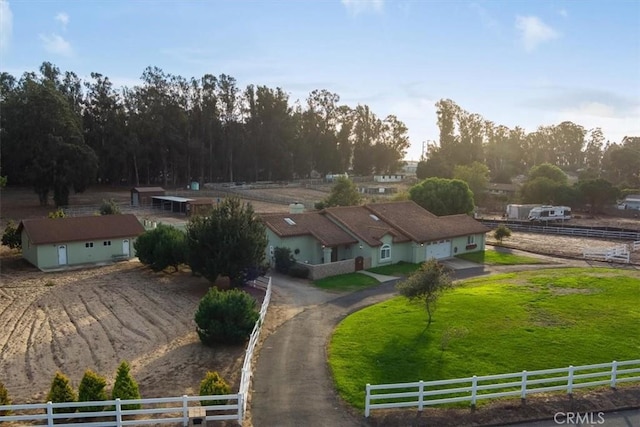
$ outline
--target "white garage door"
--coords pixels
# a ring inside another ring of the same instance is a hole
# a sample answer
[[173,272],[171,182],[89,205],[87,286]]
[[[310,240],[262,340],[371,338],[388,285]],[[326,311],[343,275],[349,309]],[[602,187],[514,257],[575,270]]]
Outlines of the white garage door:
[[442,240],[437,242],[430,242],[426,244],[426,258],[427,260],[432,258],[439,259],[447,258],[451,256],[451,240]]

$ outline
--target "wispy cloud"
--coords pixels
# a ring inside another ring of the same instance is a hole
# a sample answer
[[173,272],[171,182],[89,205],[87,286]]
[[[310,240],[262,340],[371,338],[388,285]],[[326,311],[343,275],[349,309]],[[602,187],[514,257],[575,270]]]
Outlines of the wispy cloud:
[[382,13],[384,6],[384,0],[341,0],[342,3],[351,14],[356,15],[369,12]]
[[558,38],[561,34],[543,22],[537,16],[517,16],[515,26],[520,33],[521,41],[526,51],[530,52],[536,49],[541,44]]
[[567,17],[568,15],[568,11],[565,9],[559,9],[558,12],[559,15],[563,17]]
[[0,52],[6,52],[9,48],[11,42],[13,23],[13,17],[12,12],[10,8],[9,2],[5,0],[0,0]]
[[61,23],[64,30],[65,29],[66,31],[66,28],[69,22],[69,16],[68,14],[64,12],[60,12],[55,16],[55,20]]
[[44,49],[48,52],[54,54],[65,56],[73,56],[73,50],[69,42],[60,35],[53,33],[49,35],[40,34],[39,37],[43,44]]
[[486,8],[485,8],[479,4],[474,2],[469,4],[469,7],[477,13],[483,26],[489,29],[493,29],[497,28],[498,24],[497,20],[488,12]]

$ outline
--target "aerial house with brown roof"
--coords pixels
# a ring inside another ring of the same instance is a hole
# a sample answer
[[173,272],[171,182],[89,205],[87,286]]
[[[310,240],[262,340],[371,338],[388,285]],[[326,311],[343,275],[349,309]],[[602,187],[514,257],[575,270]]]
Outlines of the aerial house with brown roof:
[[[467,252],[483,251],[485,247],[485,234],[490,230],[467,214],[437,217],[412,201],[402,201],[357,206],[328,208],[318,212],[295,214],[282,213],[261,215],[267,229],[268,245],[267,259],[273,262],[273,251],[275,247],[288,247],[297,261],[310,266],[313,279],[361,269],[400,262],[420,263],[432,258],[443,259]],[[313,266],[336,263],[335,268],[322,267],[322,274]]]
[[21,234],[23,258],[42,270],[48,270],[62,268],[75,265],[103,263],[133,258],[135,254],[133,243],[138,236],[144,232],[144,228],[134,214],[117,214],[111,215],[57,218],[24,219],[19,225],[17,231]]

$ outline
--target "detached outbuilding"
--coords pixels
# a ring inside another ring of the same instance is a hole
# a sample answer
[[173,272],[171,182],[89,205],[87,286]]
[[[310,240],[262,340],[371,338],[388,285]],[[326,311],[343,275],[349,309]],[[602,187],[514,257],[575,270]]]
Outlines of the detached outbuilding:
[[153,201],[153,196],[165,196],[166,192],[162,187],[134,187],[131,191],[131,206],[151,206]]
[[32,264],[42,270],[62,268],[69,266],[85,264],[94,264],[129,259],[135,256],[133,241],[146,230],[134,214],[117,214],[110,215],[57,218],[24,219],[19,225],[17,231],[21,236],[23,257]]

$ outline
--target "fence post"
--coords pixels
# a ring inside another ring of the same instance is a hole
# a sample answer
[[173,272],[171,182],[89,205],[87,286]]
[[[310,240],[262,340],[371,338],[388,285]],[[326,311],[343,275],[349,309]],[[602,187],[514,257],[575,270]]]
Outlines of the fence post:
[[122,425],[122,413],[121,402],[120,398],[116,398],[115,408],[116,410],[116,425],[117,427],[121,427]]
[[53,405],[51,401],[48,401],[47,404],[47,425],[50,426],[54,426],[53,411]]
[[183,422],[183,427],[187,427],[189,422],[188,407],[187,395],[183,395],[182,398],[182,402]]
[[366,386],[365,408],[365,417],[368,417],[370,413],[370,397],[371,387],[369,383],[367,383]]
[[617,388],[616,387],[617,366],[618,362],[617,361],[613,361],[612,363],[611,380],[610,387],[613,389]]
[[244,416],[244,397],[243,393],[239,392],[237,397],[238,399],[238,421],[241,425],[242,424]]
[[526,387],[527,375],[527,371],[525,370],[524,369],[522,373],[521,388],[521,398],[523,402],[526,400]]
[[475,409],[476,405],[477,384],[477,377],[475,374],[472,378],[472,386],[471,405],[472,409]]
[[423,410],[424,402],[424,382],[425,381],[421,380],[419,382],[419,393],[418,410],[421,411]]
[[574,368],[571,364],[568,369],[568,381],[567,390],[569,395],[572,395],[573,384],[573,380]]

